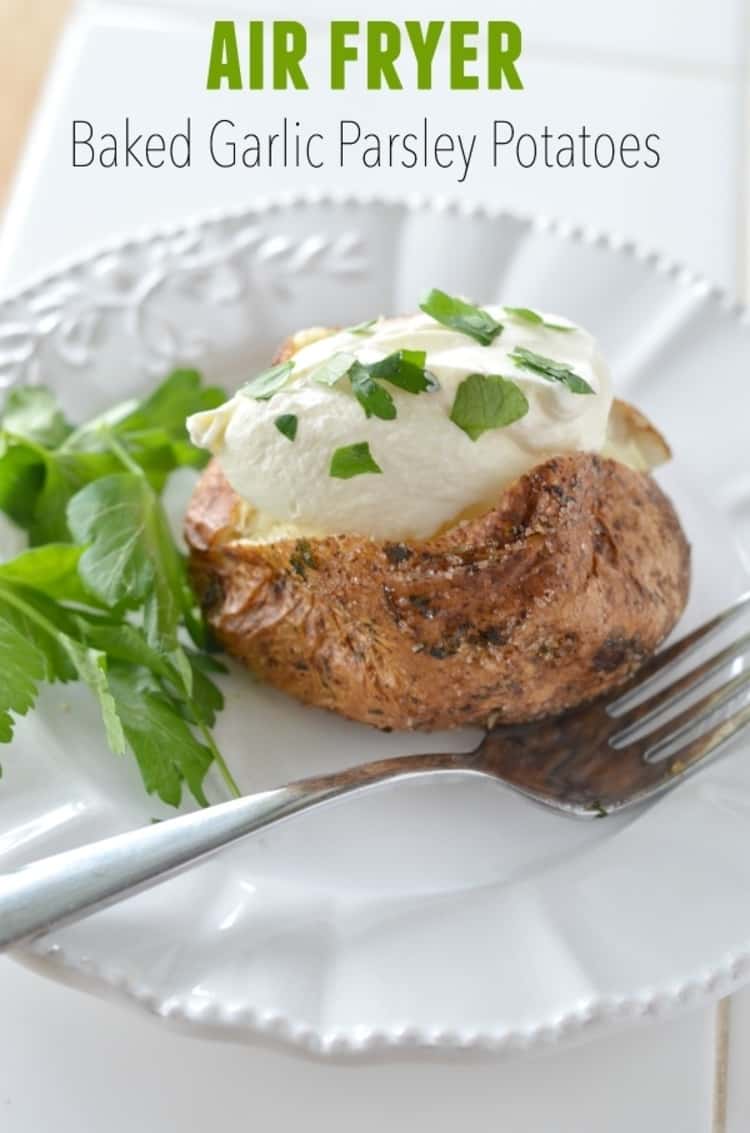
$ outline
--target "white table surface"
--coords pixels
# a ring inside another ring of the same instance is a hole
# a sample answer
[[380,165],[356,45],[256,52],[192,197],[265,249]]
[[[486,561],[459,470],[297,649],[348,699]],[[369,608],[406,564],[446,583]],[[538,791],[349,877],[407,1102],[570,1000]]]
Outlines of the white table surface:
[[[270,1129],[435,1131],[493,1126],[514,1133],[622,1133],[638,1128],[686,1133],[741,1133],[750,1127],[750,990],[737,995],[722,1016],[713,1007],[576,1048],[511,1062],[406,1060],[367,1067],[324,1065],[281,1051],[188,1037],[132,1011],[51,983],[7,960],[0,962],[0,1126],[3,1133],[140,1132]],[[743,291],[748,277],[745,216],[748,15],[745,0],[659,0],[602,5],[591,0],[528,0],[524,7],[526,91],[502,111],[526,126],[580,127],[660,132],[665,140],[663,167],[651,175],[534,173],[481,178],[464,187],[418,174],[350,174],[336,185],[390,193],[438,191],[556,215],[628,236],[696,268],[735,292]],[[4,290],[37,274],[57,260],[123,230],[301,185],[301,179],[275,172],[220,171],[200,164],[188,174],[71,169],[69,120],[87,116],[108,129],[128,114],[150,128],[177,129],[189,112],[198,126],[225,114],[258,129],[290,110],[318,123],[347,114],[396,121],[405,104],[353,93],[345,101],[312,91],[296,106],[203,90],[210,22],[214,16],[248,18],[236,1],[219,10],[207,1],[94,0],[78,5],[53,69],[0,237],[0,286]],[[321,0],[313,17],[300,1],[286,5],[284,14],[314,24],[366,5]],[[457,98],[436,92],[423,104],[431,116],[451,122]],[[717,1091],[716,1051],[729,1019],[729,1030],[726,1089]],[[449,5],[422,0],[409,6],[410,17],[451,16]],[[496,117],[491,95],[476,94],[471,113]],[[471,16],[497,16],[496,5],[477,0]],[[252,17],[275,14],[271,0],[253,6]],[[383,0],[377,14],[399,16],[399,5]]]

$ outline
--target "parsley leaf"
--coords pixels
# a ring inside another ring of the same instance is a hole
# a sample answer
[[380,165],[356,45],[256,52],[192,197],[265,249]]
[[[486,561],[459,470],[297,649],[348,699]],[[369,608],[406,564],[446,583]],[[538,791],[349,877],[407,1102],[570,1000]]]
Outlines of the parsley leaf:
[[391,420],[396,418],[397,414],[396,406],[389,392],[382,387],[374,378],[370,367],[365,366],[355,361],[349,372],[352,390],[368,418],[375,416],[384,420]]
[[0,509],[18,524],[26,528],[33,512],[33,505],[38,496],[44,481],[44,456],[36,449],[0,433]]
[[82,552],[81,548],[70,544],[51,543],[40,547],[29,549],[7,562],[0,564],[0,578],[36,589],[49,597],[79,603],[83,605],[95,603],[92,595],[84,586],[78,573],[78,565]]
[[542,326],[544,328],[565,333],[569,333],[578,329],[574,326],[567,326],[548,322],[537,312],[531,309],[519,307],[504,307],[505,312],[515,319],[534,325]]
[[432,392],[440,388],[436,378],[425,367],[426,353],[422,351],[399,350],[367,368],[374,379],[388,381],[395,386],[413,394]]
[[[71,628],[65,612],[60,613],[56,603],[50,601],[43,595],[29,588],[1,579],[0,584],[0,615],[7,624],[12,624],[28,642],[32,644],[43,659],[44,681],[48,683],[59,682],[65,683],[76,679],[76,668],[63,645],[62,636],[67,634]],[[7,668],[10,673],[13,667],[12,658],[7,658]]]
[[327,386],[332,386],[349,373],[356,360],[353,355],[343,352],[338,352],[323,362],[313,370],[310,376],[311,380]]
[[146,612],[158,640],[168,649],[175,647],[177,628],[184,600],[184,565],[173,542],[167,518],[160,501],[143,476],[132,473],[121,473],[90,483],[71,500],[68,510],[68,521],[74,540],[86,546],[79,564],[79,573],[85,585],[108,606],[132,609],[146,603]]
[[139,403],[113,427],[117,435],[147,432],[162,428],[172,439],[189,440],[185,422],[191,414],[216,408],[226,400],[225,392],[218,387],[204,386],[200,374],[194,370],[175,370],[153,392]]
[[42,486],[34,502],[33,510],[27,527],[31,544],[36,546],[52,542],[61,542],[70,539],[66,519],[66,510],[68,502],[86,479],[80,472],[76,460],[60,459],[53,453],[46,453],[44,461],[44,478]]
[[15,437],[25,439],[52,449],[62,444],[73,430],[71,425],[67,422],[52,393],[46,387],[24,387],[10,391],[4,409],[2,423],[3,430]]
[[63,638],[64,645],[76,668],[78,678],[87,684],[98,700],[109,747],[115,755],[124,755],[126,748],[125,737],[122,724],[109,682],[107,659],[104,653],[84,645],[71,638]]
[[81,484],[74,471],[56,457],[56,453],[27,440],[17,439],[10,434],[0,435],[0,508],[28,533],[32,545],[57,541],[65,541],[69,536],[65,520],[65,508],[68,500]]
[[125,662],[148,669],[157,677],[181,686],[182,679],[167,655],[150,644],[141,628],[131,622],[113,620],[111,615],[99,615],[86,611],[77,615],[77,624],[79,636],[92,646],[106,653],[110,659]]
[[286,383],[294,368],[294,364],[291,360],[276,365],[256,376],[246,383],[240,388],[239,393],[250,398],[258,400],[268,400]]
[[201,805],[208,805],[202,782],[214,758],[210,748],[196,739],[187,721],[182,718],[177,704],[147,672],[116,662],[111,665],[110,682],[114,701],[128,742],[138,762],[147,792],[158,796],[169,805],[176,806],[180,804],[183,781],[187,782],[192,794]]
[[344,328],[344,333],[349,333],[355,335],[360,335],[364,336],[373,332],[373,328],[379,320],[377,318]]
[[361,442],[336,449],[332,456],[329,473],[332,478],[349,479],[363,474],[374,473],[382,473],[382,469],[377,464],[371,454],[368,442]]
[[203,722],[209,726],[214,726],[218,714],[223,708],[225,703],[223,693],[205,672],[203,664],[204,657],[198,654],[189,653],[188,658],[192,669],[193,687],[192,696],[186,706],[186,715],[194,724]]
[[553,382],[564,384],[573,394],[594,394],[592,387],[568,366],[538,354],[518,345],[509,355],[517,366],[535,373]]
[[331,386],[335,385],[341,378],[348,376],[355,396],[362,406],[368,418],[374,416],[384,420],[393,420],[397,415],[397,409],[392,397],[379,382],[386,381],[412,394],[435,390],[440,388],[436,378],[424,368],[426,356],[424,351],[399,350],[372,364],[364,364],[348,353],[339,352],[316,368],[311,375],[312,380]]
[[485,310],[472,305],[457,297],[453,297],[438,289],[433,289],[425,297],[419,306],[422,311],[440,323],[473,338],[482,345],[489,346],[504,328]]
[[505,427],[525,416],[529,409],[528,401],[520,388],[513,381],[498,375],[489,375],[474,373],[462,381],[457,390],[450,419],[474,441],[485,432],[491,429]]
[[296,439],[298,428],[298,417],[293,414],[285,414],[276,418],[274,423],[278,431],[290,441],[292,442]]
[[148,669],[175,700],[176,709],[182,717],[194,724],[212,726],[224,705],[224,695],[208,676],[208,672],[225,672],[224,667],[207,655],[188,650],[179,650],[190,670],[187,681],[180,667],[173,658],[150,645],[142,630],[129,622],[118,623],[88,612],[77,619],[82,636],[88,643],[105,652],[111,660]]
[[54,671],[49,666],[47,653],[38,647],[34,639],[26,634],[25,629],[15,610],[4,603],[0,591],[0,666],[3,676],[0,682],[0,742],[9,742],[13,734],[13,720],[11,714],[24,716],[35,705],[39,684],[54,677]]
[[[8,692],[0,697],[0,740],[6,742],[12,737],[12,722],[9,713],[24,714],[35,702],[39,683],[47,681],[80,679],[90,687],[98,699],[109,745],[116,754],[124,753],[125,741],[108,685],[106,656],[102,653],[82,644],[67,632],[65,615],[61,616],[53,605],[32,592],[0,579],[0,662]],[[25,647],[13,655],[12,649],[21,636]]]

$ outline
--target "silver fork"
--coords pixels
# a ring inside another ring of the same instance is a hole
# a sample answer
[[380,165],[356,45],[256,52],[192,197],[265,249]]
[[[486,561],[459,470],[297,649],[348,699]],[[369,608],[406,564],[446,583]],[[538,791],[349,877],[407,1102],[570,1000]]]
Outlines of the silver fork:
[[649,696],[652,685],[750,607],[750,592],[725,611],[648,661],[630,684],[609,701],[599,701],[558,718],[525,725],[500,727],[488,732],[476,750],[468,753],[412,755],[369,763],[336,773],[306,779],[42,859],[0,877],[0,951],[84,916],[153,885],[248,834],[307,809],[389,781],[432,774],[470,774],[495,779],[538,802],[571,816],[592,817],[610,815],[672,788],[750,722],[750,702],[715,719],[750,683],[750,666],[674,715],[664,717],[731,663],[750,650],[750,632]]

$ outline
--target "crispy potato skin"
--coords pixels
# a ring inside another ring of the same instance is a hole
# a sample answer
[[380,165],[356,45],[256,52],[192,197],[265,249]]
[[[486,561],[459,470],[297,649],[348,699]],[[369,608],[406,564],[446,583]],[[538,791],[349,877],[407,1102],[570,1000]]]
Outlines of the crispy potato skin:
[[207,618],[222,645],[266,681],[305,702],[381,728],[433,730],[471,724],[522,722],[559,713],[621,685],[670,632],[686,604],[690,575],[690,550],[671,503],[649,475],[592,454],[580,453],[548,460],[508,487],[492,510],[423,542],[380,543],[354,534],[259,545],[241,542],[236,526],[241,504],[214,461],[196,488],[186,519],[192,579]]

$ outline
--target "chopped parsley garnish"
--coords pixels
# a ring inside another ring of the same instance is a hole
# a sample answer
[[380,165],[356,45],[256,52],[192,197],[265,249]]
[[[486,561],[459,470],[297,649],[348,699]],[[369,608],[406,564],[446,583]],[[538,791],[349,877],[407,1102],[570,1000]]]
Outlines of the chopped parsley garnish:
[[519,307],[508,307],[504,307],[505,312],[513,318],[534,325],[541,326],[546,329],[554,330],[559,332],[568,333],[576,330],[576,326],[565,326],[548,322],[537,312],[531,309]]
[[294,368],[294,364],[291,360],[276,365],[256,376],[242,386],[239,391],[243,395],[256,400],[267,400],[285,384]]
[[298,428],[298,417],[294,414],[285,414],[276,418],[274,423],[278,431],[290,441],[292,442],[296,439]]
[[498,375],[489,375],[474,373],[462,381],[458,388],[451,413],[450,419],[474,441],[485,432],[492,429],[505,427],[525,416],[529,409],[528,401],[519,386],[511,380]]
[[349,373],[356,360],[353,355],[343,352],[338,352],[323,362],[313,370],[310,376],[311,380],[324,385],[332,386]]
[[425,368],[426,351],[399,350],[367,368],[374,379],[388,381],[395,386],[413,394],[425,392],[433,392],[439,388],[438,380]]
[[368,418],[375,416],[384,420],[392,420],[396,418],[397,414],[396,406],[389,392],[373,378],[371,368],[355,361],[349,372],[349,376],[353,392]]
[[420,309],[438,322],[471,337],[484,346],[489,346],[504,328],[485,310],[472,305],[457,297],[453,297],[438,289],[434,289],[429,292],[420,305]]
[[313,370],[311,379],[331,387],[344,377],[350,378],[352,390],[368,418],[374,416],[384,420],[394,420],[398,413],[391,394],[379,383],[386,381],[397,387],[413,394],[433,391],[439,388],[439,384],[434,376],[424,368],[426,356],[424,351],[399,350],[372,364],[361,363],[353,356],[344,352],[337,353]]
[[349,333],[355,335],[360,335],[364,336],[373,333],[373,328],[377,323],[379,319],[373,319],[368,321],[363,322],[356,325],[345,328],[344,333]]
[[349,479],[364,474],[374,473],[379,474],[383,471],[372,457],[368,442],[361,442],[336,449],[332,456],[329,473],[332,478]]
[[510,354],[511,358],[519,368],[526,369],[543,377],[550,381],[565,385],[573,394],[584,394],[591,395],[595,392],[586,380],[579,376],[566,364],[560,363],[517,345]]

